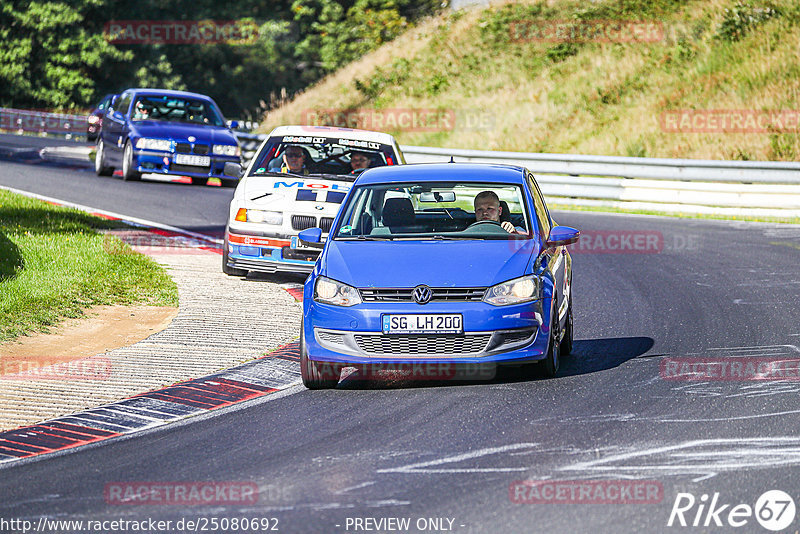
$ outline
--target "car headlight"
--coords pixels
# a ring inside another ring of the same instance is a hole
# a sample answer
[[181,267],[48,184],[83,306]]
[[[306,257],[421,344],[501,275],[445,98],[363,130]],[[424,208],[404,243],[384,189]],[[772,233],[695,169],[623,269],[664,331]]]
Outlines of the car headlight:
[[229,156],[240,156],[240,149],[238,145],[213,145],[213,153],[215,154]]
[[321,276],[316,279],[314,295],[314,301],[340,306],[353,306],[362,302],[360,294],[356,288],[328,278]]
[[534,275],[528,275],[498,284],[489,288],[484,295],[483,301],[496,306],[502,306],[522,303],[539,299],[540,292],[540,279]]
[[95,124],[97,123],[101,120],[99,116],[94,115],[90,115],[88,118],[88,123],[91,124]]
[[283,212],[258,210],[252,209],[239,208],[235,217],[236,221],[244,222],[263,223],[274,225],[282,225],[283,221]]
[[165,139],[143,138],[139,138],[136,142],[136,149],[142,149],[164,151],[171,151],[172,141]]

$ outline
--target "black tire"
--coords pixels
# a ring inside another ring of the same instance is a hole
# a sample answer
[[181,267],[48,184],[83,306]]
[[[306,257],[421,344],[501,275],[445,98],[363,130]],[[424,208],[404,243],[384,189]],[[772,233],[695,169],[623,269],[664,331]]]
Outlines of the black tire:
[[141,179],[141,173],[140,173],[133,169],[133,150],[130,141],[127,141],[124,148],[123,157],[122,177],[124,181],[137,181]]
[[99,140],[96,147],[95,164],[95,171],[98,176],[111,176],[115,168],[107,166],[105,161],[104,146],[103,141]]
[[557,310],[554,310],[551,320],[551,330],[549,338],[548,352],[546,358],[539,363],[539,370],[541,375],[546,378],[552,378],[556,376],[560,366],[560,344],[558,340],[559,332],[557,331],[558,325],[557,314]]
[[309,358],[304,338],[304,331],[303,324],[301,321],[300,354],[301,377],[305,387],[312,390],[321,389],[330,389],[335,388],[339,381],[341,370],[341,365],[323,362],[315,362]]
[[223,273],[230,276],[245,277],[247,276],[248,272],[247,270],[232,267],[228,266],[228,261],[227,242],[225,242],[223,251],[222,260],[222,269]]
[[193,185],[206,185],[208,180],[207,178],[203,177],[190,177],[192,186]]
[[572,296],[570,292],[567,316],[564,334],[559,348],[560,350],[560,356],[571,354],[573,347],[573,313]]

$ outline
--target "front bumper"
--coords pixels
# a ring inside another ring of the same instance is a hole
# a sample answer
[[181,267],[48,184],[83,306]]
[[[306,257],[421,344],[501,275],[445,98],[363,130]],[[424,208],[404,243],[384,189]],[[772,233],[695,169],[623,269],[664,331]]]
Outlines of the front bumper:
[[291,239],[241,234],[231,232],[226,236],[225,245],[228,255],[228,267],[267,273],[284,272],[309,273],[313,270],[319,251],[311,251],[307,254],[290,249]]
[[[339,307],[314,302],[310,288],[311,281],[305,285],[303,335],[309,358],[315,361],[360,364],[381,363],[495,363],[518,364],[540,361],[546,357],[550,332],[550,298],[514,306],[497,307],[481,302],[444,302],[430,303],[424,306],[406,303],[369,302],[350,307]],[[464,334],[383,334],[381,330],[381,315],[407,313],[459,313],[463,315]]]
[[228,180],[239,180],[236,178],[224,175],[223,171],[225,163],[230,162],[241,164],[241,159],[237,156],[210,155],[210,167],[175,164],[174,159],[176,153],[133,149],[133,162],[135,170],[141,173],[148,173],[185,176],[203,178],[218,178]]

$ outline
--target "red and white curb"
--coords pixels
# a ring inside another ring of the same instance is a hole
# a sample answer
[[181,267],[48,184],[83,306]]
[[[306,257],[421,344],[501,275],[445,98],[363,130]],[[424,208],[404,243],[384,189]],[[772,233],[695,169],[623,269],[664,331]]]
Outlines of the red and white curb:
[[134,433],[168,424],[182,419],[281,391],[299,383],[299,344],[295,342],[281,347],[257,360],[205,377],[181,382],[168,387],[141,394],[113,403],[44,422],[0,433],[0,465],[20,459],[29,458]]

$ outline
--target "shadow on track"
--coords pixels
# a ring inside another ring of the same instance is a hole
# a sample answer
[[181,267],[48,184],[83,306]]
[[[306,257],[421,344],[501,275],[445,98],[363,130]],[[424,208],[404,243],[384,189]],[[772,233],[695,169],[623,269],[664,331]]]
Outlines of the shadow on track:
[[[438,370],[436,364],[422,364],[418,371],[372,371],[358,368],[344,377],[336,388],[345,390],[360,389],[395,389],[466,386],[552,380],[521,371],[519,367],[509,366],[499,366],[495,372],[477,371],[476,366],[462,365],[468,370],[464,373],[459,373],[450,366],[444,366],[443,370]],[[571,355],[563,357],[557,378],[581,375],[610,369],[618,366],[625,362],[643,355],[653,347],[654,339],[647,337],[620,337],[583,340],[576,340]],[[444,379],[437,378],[436,372],[452,375]],[[419,376],[428,373],[424,378]],[[483,378],[469,378],[480,376]]]
[[581,340],[575,340],[572,353],[568,356],[562,359],[558,376],[572,376],[602,371],[616,367],[627,361],[641,356],[649,351],[654,346],[654,340],[649,337],[618,337]]

